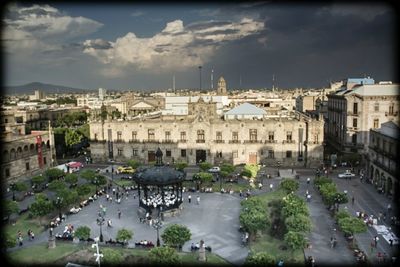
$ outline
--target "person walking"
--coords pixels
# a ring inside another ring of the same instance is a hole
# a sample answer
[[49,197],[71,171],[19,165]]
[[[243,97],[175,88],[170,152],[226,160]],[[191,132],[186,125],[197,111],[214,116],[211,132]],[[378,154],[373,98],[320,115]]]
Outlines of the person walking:
[[122,210],[118,209],[118,217],[120,220],[121,216],[121,211]]
[[188,202],[191,203],[191,195],[189,194],[188,198]]
[[391,209],[391,205],[390,202],[387,206],[388,215],[389,214],[390,214],[392,207]]
[[308,176],[307,180],[307,184],[310,184],[310,178]]
[[351,201],[352,201],[352,205],[354,205],[354,202],[355,200],[353,195]]
[[198,194],[197,199],[197,205],[201,204],[200,203],[200,196]]
[[377,248],[378,240],[379,242],[379,238],[380,237],[376,236],[374,238],[374,244],[375,248]]
[[273,189],[273,184],[271,182],[270,187],[271,192]]

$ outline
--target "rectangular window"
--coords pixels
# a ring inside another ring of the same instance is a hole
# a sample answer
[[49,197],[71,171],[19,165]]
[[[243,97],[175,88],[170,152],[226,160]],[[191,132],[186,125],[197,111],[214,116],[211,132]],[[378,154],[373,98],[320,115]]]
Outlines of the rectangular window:
[[166,141],[170,141],[170,137],[171,135],[170,131],[166,131],[165,134],[165,139]]
[[257,129],[250,129],[249,132],[250,137],[250,141],[257,141]]
[[222,158],[222,152],[216,152],[216,158]]
[[374,103],[374,111],[377,112],[379,111],[379,103]]
[[357,118],[353,118],[353,127],[357,127]]
[[389,115],[393,115],[394,111],[394,104],[391,103],[389,107]]
[[5,169],[5,174],[6,178],[10,177],[10,169],[8,168]]
[[287,133],[287,141],[290,142],[292,141],[292,133],[293,132],[289,131]]
[[155,136],[154,129],[149,129],[148,132],[148,140],[154,140],[155,138]]
[[373,124],[373,128],[376,128],[374,129],[379,128],[379,119],[374,119]]
[[274,156],[274,151],[272,150],[268,150],[268,158],[272,158],[273,160]]
[[135,141],[137,140],[137,132],[136,131],[132,131],[132,140]]
[[238,132],[232,132],[232,140],[237,141],[238,141]]
[[181,149],[181,157],[186,157],[186,149]]
[[235,158],[233,159],[238,158],[238,150],[236,150],[232,152],[232,158]]
[[123,149],[118,148],[117,154],[118,156],[122,156]]
[[274,141],[274,132],[268,132],[268,140],[270,141]]
[[186,140],[186,132],[184,131],[180,133],[180,140],[185,142]]
[[286,151],[286,158],[292,158],[292,151]]
[[47,163],[47,161],[46,157],[43,157],[43,162],[46,166]]
[[117,133],[117,141],[122,141],[122,133],[123,132],[119,131]]
[[358,114],[358,103],[353,103],[353,114],[356,115]]
[[217,132],[216,133],[216,140],[221,141],[222,139],[222,133],[223,132],[219,131]]
[[94,140],[97,141],[98,139],[98,134],[96,132],[94,135]]
[[134,156],[138,156],[138,150],[137,149],[133,149],[132,152],[133,157]]
[[30,167],[29,162],[26,162],[26,170],[30,170]]
[[205,137],[204,130],[198,130],[197,133],[197,142],[199,142],[204,143],[205,139]]
[[166,157],[171,157],[171,150],[166,150]]

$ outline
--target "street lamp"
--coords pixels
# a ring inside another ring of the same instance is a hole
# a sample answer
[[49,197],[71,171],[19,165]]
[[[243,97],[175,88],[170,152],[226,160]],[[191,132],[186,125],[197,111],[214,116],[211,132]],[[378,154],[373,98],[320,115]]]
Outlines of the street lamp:
[[160,209],[159,212],[157,219],[156,218],[153,224],[153,226],[157,231],[157,247],[160,247],[159,231],[159,229],[163,228],[162,227],[162,222],[160,218]]
[[99,217],[97,219],[97,223],[100,227],[100,242],[103,242],[102,225],[104,225],[105,220],[103,216],[101,214],[101,210],[99,213]]
[[96,258],[96,262],[98,262],[98,266],[100,267],[100,260],[103,256],[103,254],[99,253],[98,238],[95,238],[95,242],[97,243],[93,244],[92,243],[92,248],[96,248],[96,253],[94,253],[94,255]]
[[96,186],[96,195],[98,192],[98,179],[99,178],[95,177],[93,183],[94,181],[94,183]]
[[12,192],[13,196],[12,194],[12,200],[15,201],[15,195],[16,185],[14,182],[10,184],[10,185]]
[[63,200],[63,198],[57,197],[56,202],[56,204],[59,209],[59,214],[60,224],[62,220],[61,207]]

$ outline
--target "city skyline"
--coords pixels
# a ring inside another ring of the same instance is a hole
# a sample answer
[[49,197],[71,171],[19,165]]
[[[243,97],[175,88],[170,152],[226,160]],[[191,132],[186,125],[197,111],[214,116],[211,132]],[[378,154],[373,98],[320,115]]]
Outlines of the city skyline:
[[[203,89],[215,88],[218,77],[223,76],[227,82],[228,89],[243,88],[265,88],[324,87],[330,82],[350,77],[372,76],[376,81],[389,80],[395,81],[395,15],[391,6],[378,4],[335,4],[281,5],[265,2],[253,2],[233,5],[224,4],[154,5],[101,4],[97,5],[60,3],[23,5],[17,4],[8,5],[3,17],[4,28],[2,36],[4,59],[4,86],[12,86],[35,82],[49,83],[87,89],[105,88],[110,89],[153,89],[182,88],[199,88],[200,76]],[[212,71],[214,84],[210,85]]]

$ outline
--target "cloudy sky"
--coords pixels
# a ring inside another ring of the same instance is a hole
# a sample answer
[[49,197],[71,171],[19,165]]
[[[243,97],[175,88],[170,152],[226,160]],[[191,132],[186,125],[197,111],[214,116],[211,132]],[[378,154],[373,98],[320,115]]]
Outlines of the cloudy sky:
[[80,88],[95,89],[101,87],[111,89],[164,89],[172,87],[172,80],[175,75],[176,88],[199,88],[199,66],[202,66],[202,88],[211,88],[211,73],[214,69],[214,89],[217,77],[224,76],[229,88],[271,88],[275,76],[275,86],[282,88],[305,87],[324,87],[328,82],[346,78],[370,76],[378,80],[395,80],[397,44],[395,23],[397,19],[393,6],[367,3],[355,4],[287,4],[283,5],[267,2],[257,2],[237,4],[170,4],[166,5],[86,4],[49,2],[45,4],[9,4],[3,16],[2,44],[5,86],[20,85],[32,82],[43,82]]

